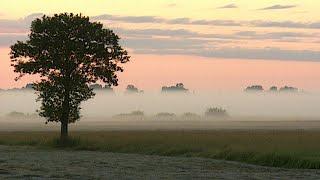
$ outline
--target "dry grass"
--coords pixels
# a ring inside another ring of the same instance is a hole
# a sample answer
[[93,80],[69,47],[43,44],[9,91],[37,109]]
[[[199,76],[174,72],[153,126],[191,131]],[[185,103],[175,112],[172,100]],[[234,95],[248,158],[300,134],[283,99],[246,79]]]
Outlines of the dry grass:
[[[78,150],[91,150],[115,152],[130,153],[150,154],[172,156],[189,156],[214,158],[238,161],[262,165],[271,166],[293,168],[320,168],[320,131],[315,131],[289,130],[291,131],[279,130],[275,131],[269,130],[261,131],[263,130],[219,130],[211,131],[116,131],[94,132],[71,132],[72,138],[67,148]],[[56,148],[61,147],[57,138],[59,132],[0,132],[0,144],[7,145],[27,145],[43,147]]]

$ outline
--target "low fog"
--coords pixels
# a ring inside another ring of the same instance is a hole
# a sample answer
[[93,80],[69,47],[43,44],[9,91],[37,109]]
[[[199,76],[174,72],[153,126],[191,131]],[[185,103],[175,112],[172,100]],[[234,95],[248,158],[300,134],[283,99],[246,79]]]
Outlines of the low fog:
[[[221,107],[227,110],[228,114],[233,117],[246,116],[282,117],[316,118],[320,116],[319,105],[320,107],[320,93],[279,93],[263,92],[251,93],[241,92],[237,93],[233,92],[180,93],[150,93],[146,92],[142,93],[130,94],[119,92],[112,93],[101,90],[97,90],[94,98],[87,101],[82,104],[82,109],[81,114],[86,117],[108,117],[123,113],[129,113],[137,110],[142,111],[147,115],[151,115],[163,112],[175,113],[177,115],[189,112],[203,115],[207,108],[212,107]],[[1,91],[0,96],[1,100],[0,105],[0,115],[3,116],[13,111],[30,114],[35,113],[41,103],[35,101],[36,96],[33,90],[17,90],[15,91]]]

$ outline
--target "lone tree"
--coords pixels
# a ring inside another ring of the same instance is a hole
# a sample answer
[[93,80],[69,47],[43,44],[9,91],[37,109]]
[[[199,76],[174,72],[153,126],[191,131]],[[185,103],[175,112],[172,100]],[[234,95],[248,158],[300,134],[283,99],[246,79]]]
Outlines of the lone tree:
[[46,118],[46,123],[51,122],[61,122],[61,140],[64,141],[68,139],[68,124],[76,122],[80,117],[80,105],[82,101],[86,101],[94,96],[93,90],[89,85],[98,82],[103,82],[109,86],[113,85],[118,86],[118,79],[116,74],[119,70],[122,73],[123,69],[119,64],[129,62],[128,52],[119,45],[119,37],[111,30],[103,28],[103,24],[96,22],[90,22],[88,17],[77,14],[72,14],[65,13],[52,16],[43,16],[42,18],[34,20],[31,25],[31,32],[25,42],[19,41],[15,44],[11,46],[11,61],[15,72],[20,73],[16,80],[18,80],[26,74],[39,74],[40,80],[34,83],[34,88],[37,92],[38,96],[37,100],[42,102],[39,111],[39,115]]

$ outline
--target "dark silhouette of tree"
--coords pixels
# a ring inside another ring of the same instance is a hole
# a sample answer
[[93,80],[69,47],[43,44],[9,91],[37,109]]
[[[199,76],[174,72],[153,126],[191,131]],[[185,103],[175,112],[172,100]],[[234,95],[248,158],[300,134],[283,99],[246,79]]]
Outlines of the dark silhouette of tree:
[[260,85],[252,85],[254,86],[249,86],[244,90],[247,92],[254,92],[263,91],[264,90],[262,86]]
[[283,86],[285,87],[282,87],[278,90],[281,92],[298,92],[298,88],[287,86]]
[[212,108],[208,108],[205,113],[205,116],[210,117],[227,117],[228,115],[227,111],[224,109],[220,107],[221,108],[215,107],[210,107]]
[[278,90],[277,86],[273,86],[271,87],[270,87],[269,91],[272,92],[277,92]]
[[80,103],[94,96],[93,90],[88,85],[98,81],[111,85],[118,85],[117,71],[123,72],[123,68],[118,65],[121,63],[126,63],[130,58],[125,50],[118,44],[119,38],[112,30],[103,28],[103,24],[96,22],[90,22],[89,18],[80,14],[72,14],[65,13],[52,16],[43,16],[42,18],[34,20],[31,25],[31,31],[26,42],[19,41],[15,44],[11,46],[11,60],[14,71],[21,74],[15,79],[17,80],[26,74],[38,74],[42,79],[34,84],[34,88],[38,93],[38,101],[42,102],[39,111],[39,115],[46,118],[46,123],[51,122],[61,122],[61,140],[64,142],[68,137],[68,124],[76,122],[80,117]]
[[143,91],[138,89],[138,88],[133,85],[132,86],[131,84],[127,86],[126,89],[126,93],[132,94],[133,93],[143,93]]
[[102,85],[98,84],[93,84],[89,86],[91,87],[90,88],[99,90],[103,88]]
[[188,92],[188,89],[185,88],[183,83],[178,83],[174,86],[168,86],[170,87],[164,86],[162,88],[162,92]]
[[113,92],[113,88],[109,85],[105,85],[104,87],[100,84],[94,83],[96,84],[91,84],[89,87],[96,91],[102,91]]

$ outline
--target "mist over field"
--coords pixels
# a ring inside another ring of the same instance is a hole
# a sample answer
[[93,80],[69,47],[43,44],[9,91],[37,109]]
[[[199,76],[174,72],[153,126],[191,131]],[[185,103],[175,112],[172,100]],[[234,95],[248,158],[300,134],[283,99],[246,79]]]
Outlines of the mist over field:
[[[187,112],[194,113],[202,116],[208,107],[223,107],[231,117],[258,117],[281,118],[288,118],[300,120],[307,120],[311,118],[315,119],[320,117],[320,112],[318,108],[320,104],[320,93],[280,93],[262,92],[256,93],[234,92],[207,92],[185,93],[166,93],[148,92],[136,94],[128,94],[121,92],[110,93],[102,90],[97,90],[94,98],[83,103],[81,113],[83,117],[98,117],[111,117],[118,114],[127,113],[134,111],[143,111],[146,116],[151,116],[163,112],[173,113],[179,115]],[[0,105],[0,116],[5,116],[9,113],[14,111],[29,114],[36,113],[36,109],[39,107],[40,103],[35,101],[36,96],[33,90],[18,90],[16,91],[1,91],[0,96],[1,100]],[[257,121],[262,120],[258,118]]]

